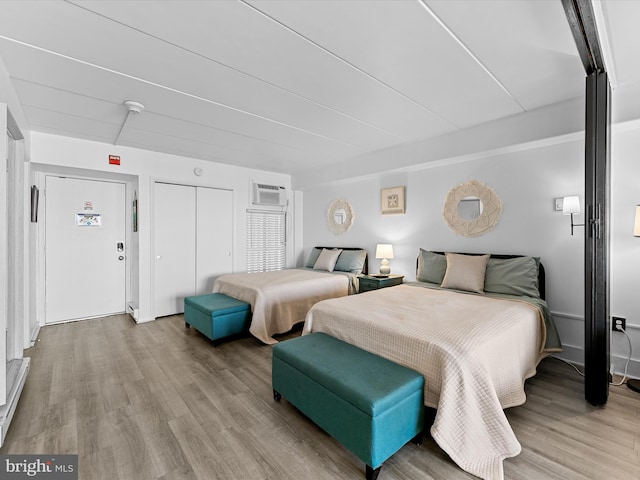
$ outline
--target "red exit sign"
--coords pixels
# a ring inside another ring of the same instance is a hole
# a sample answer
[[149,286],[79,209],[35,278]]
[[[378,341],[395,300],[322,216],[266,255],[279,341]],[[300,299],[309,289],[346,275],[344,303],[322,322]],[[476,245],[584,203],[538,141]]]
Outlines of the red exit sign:
[[109,164],[112,165],[120,165],[120,156],[113,155],[109,155]]

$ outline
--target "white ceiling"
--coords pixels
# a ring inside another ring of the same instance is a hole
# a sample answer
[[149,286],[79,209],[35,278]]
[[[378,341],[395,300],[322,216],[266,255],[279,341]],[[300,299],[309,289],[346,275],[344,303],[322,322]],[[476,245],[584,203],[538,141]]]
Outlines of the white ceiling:
[[[560,0],[411,0],[235,1],[0,1],[0,53],[32,130],[113,144],[127,114],[126,99],[143,103],[146,111],[130,115],[117,144],[212,161],[293,174],[395,146],[434,137],[583,95],[585,75]],[[639,45],[638,28],[640,2],[615,0],[596,4],[617,84],[634,83],[640,79]]]

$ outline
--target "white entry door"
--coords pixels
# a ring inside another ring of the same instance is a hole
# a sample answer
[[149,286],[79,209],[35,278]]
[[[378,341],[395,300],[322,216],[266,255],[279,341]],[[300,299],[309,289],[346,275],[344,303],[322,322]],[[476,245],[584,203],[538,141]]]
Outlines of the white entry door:
[[46,208],[45,233],[45,311],[46,323],[50,323],[122,313],[126,310],[126,268],[125,249],[126,213],[125,184],[119,183],[47,176],[45,195]]

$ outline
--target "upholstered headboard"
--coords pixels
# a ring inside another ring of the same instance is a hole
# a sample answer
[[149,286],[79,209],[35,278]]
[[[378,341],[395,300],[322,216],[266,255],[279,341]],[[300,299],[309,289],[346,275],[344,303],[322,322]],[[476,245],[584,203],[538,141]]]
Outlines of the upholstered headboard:
[[343,250],[362,250],[366,252],[365,260],[363,266],[362,274],[367,275],[368,273],[368,253],[365,248],[355,247],[338,247],[334,246],[330,247],[324,246],[317,246],[313,248],[324,249],[324,248],[329,249],[338,249],[336,248]]
[[[538,289],[540,294],[540,298],[545,300],[546,291],[545,278],[545,270],[543,265],[539,262],[538,275]],[[525,255],[501,254],[490,254],[491,258],[502,259],[508,259],[525,257]],[[470,255],[474,256],[485,255],[484,253],[477,253],[455,252],[451,253],[459,253],[463,255]],[[444,255],[446,252],[440,252],[434,251],[433,253]],[[418,263],[416,263],[416,268],[418,268]]]

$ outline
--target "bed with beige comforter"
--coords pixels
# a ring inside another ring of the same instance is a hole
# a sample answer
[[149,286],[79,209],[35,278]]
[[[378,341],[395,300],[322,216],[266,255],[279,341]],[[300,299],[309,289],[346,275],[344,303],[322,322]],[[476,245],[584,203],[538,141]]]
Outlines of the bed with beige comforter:
[[525,403],[524,381],[535,374],[537,364],[547,353],[560,347],[554,328],[547,328],[546,322],[552,321],[541,306],[529,303],[517,297],[478,295],[443,289],[422,288],[418,282],[321,302],[310,308],[302,334],[318,331],[323,332],[420,372],[425,377],[425,405],[438,409],[431,431],[434,440],[464,470],[485,479],[503,479],[503,459],[519,454],[521,448],[502,409]]
[[295,324],[303,322],[308,311],[316,303],[322,300],[344,296],[357,291],[357,275],[346,272],[329,272],[303,268],[257,273],[243,273],[223,275],[214,281],[213,292],[223,293],[251,305],[252,315],[250,333],[266,344],[277,343],[273,335],[290,331]]

